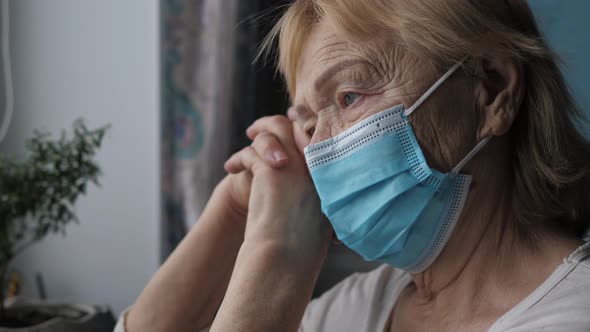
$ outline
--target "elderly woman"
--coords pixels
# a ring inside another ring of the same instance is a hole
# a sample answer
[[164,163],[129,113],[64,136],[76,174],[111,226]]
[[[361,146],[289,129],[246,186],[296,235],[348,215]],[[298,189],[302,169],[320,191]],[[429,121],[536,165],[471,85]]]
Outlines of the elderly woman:
[[[254,143],[229,159],[225,168],[230,174],[217,187],[199,221],[151,281],[117,328],[124,331],[273,331],[590,331],[590,246],[581,239],[590,222],[590,201],[588,197],[590,147],[574,126],[579,115],[550,49],[545,44],[525,0],[294,0],[266,42],[267,47],[278,37],[280,70],[284,74],[292,102],[288,115],[259,119],[246,132]],[[352,275],[310,304],[312,290],[332,239],[337,238],[366,259],[385,263],[373,272]]]

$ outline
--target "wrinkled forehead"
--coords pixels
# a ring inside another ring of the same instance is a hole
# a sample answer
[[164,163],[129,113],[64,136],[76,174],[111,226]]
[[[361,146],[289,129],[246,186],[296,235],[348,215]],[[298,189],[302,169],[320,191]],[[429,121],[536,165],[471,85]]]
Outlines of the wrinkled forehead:
[[297,64],[295,76],[295,96],[290,96],[293,101],[300,99],[302,95],[318,89],[325,82],[325,78],[338,74],[338,72],[353,67],[351,66],[363,67],[367,70],[384,71],[399,53],[400,49],[397,44],[395,36],[377,35],[369,40],[361,42],[353,42],[343,37],[325,20],[321,20],[312,26],[303,44]]
[[355,51],[351,44],[346,42],[342,37],[338,35],[330,25],[323,20],[314,24],[304,41],[298,62],[296,75],[297,81],[301,81],[303,78],[307,77],[335,56],[353,51]]

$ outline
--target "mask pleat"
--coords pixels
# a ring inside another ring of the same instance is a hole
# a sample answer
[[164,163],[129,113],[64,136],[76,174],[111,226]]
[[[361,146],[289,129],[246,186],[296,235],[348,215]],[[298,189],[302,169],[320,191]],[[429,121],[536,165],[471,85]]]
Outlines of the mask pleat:
[[[402,173],[396,177],[388,179],[365,189],[365,193],[361,192],[357,195],[351,196],[332,205],[322,207],[325,213],[330,219],[339,222],[332,222],[339,238],[340,239],[354,241],[350,236],[355,233],[357,238],[375,226],[375,223],[380,220],[380,215],[388,209],[392,208],[392,203],[399,199],[409,190],[415,187],[418,183],[416,179],[408,173]],[[342,208],[346,205],[358,207],[358,209],[353,210]],[[368,216],[367,211],[376,211]]]
[[432,197],[434,193],[432,189],[420,184],[413,187],[413,190],[406,192],[387,202],[380,207],[377,213],[373,214],[369,219],[375,219],[367,223],[371,227],[363,227],[355,233],[355,236],[350,238],[347,242],[352,249],[362,246],[366,249],[371,246],[376,246],[368,250],[364,250],[368,253],[363,255],[366,259],[373,260],[381,256],[384,250],[388,250],[394,252],[401,251],[406,244],[409,230],[417,222],[419,216],[430,201],[424,198]]

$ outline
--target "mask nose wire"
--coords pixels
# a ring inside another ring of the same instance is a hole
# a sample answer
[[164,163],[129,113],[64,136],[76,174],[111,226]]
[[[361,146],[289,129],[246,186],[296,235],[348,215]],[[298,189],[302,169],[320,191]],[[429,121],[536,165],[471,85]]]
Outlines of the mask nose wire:
[[408,116],[412,113],[428,99],[451,75],[465,62],[468,57],[464,57],[462,60],[457,63],[452,67],[437,81],[417,100],[411,107],[404,111],[404,116]]

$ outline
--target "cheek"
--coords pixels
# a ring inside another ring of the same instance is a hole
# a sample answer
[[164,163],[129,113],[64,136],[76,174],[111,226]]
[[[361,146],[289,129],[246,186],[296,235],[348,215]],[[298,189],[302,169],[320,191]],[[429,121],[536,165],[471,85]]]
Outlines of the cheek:
[[340,134],[354,125],[359,122],[370,116],[385,110],[398,104],[387,103],[384,99],[382,95],[374,95],[370,96],[365,96],[363,101],[358,106],[354,106],[347,110],[338,110],[334,107],[332,110],[319,114],[317,120],[314,134],[311,139],[311,143],[317,143],[327,139],[331,138]]
[[368,107],[367,102],[370,97],[363,97],[363,99],[358,107],[354,107],[351,109],[343,111],[341,118],[343,123],[345,124],[346,128],[349,128],[354,125],[354,124],[375,113],[374,108]]
[[332,133],[332,124],[327,121],[318,121],[314,133],[311,138],[310,143],[311,144],[319,143],[320,142],[331,138],[337,135]]
[[[447,171],[451,169],[477,144],[476,135],[477,131],[476,112],[474,108],[473,99],[463,87],[450,84],[447,88],[442,88],[438,98],[433,98],[422,110],[418,110],[411,117],[412,126],[428,162],[430,166],[442,171]],[[444,98],[451,95],[452,98]]]
[[310,143],[312,144],[320,142],[338,135],[347,129],[346,124],[342,118],[342,114],[335,109],[319,114],[317,120],[314,133],[312,135]]

